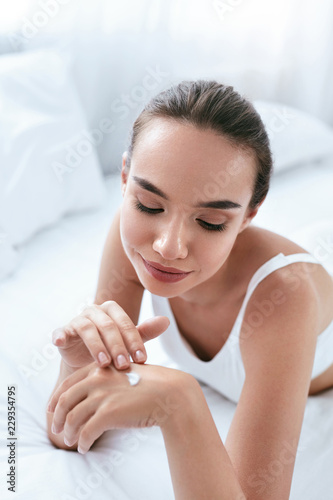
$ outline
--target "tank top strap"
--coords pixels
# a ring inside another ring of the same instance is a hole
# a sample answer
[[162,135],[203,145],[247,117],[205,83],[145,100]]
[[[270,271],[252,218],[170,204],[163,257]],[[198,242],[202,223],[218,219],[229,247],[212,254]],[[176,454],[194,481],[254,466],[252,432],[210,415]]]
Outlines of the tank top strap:
[[232,330],[232,336],[236,338],[238,337],[239,331],[242,323],[245,310],[248,302],[253,292],[260,282],[270,274],[276,270],[296,262],[307,262],[321,264],[313,255],[305,253],[299,253],[286,256],[281,252],[260,266],[253,275],[248,285],[244,300]]
[[252,277],[250,281],[248,286],[247,293],[252,294],[254,290],[263,279],[273,272],[278,269],[286,266],[293,263],[300,262],[308,262],[312,263],[321,264],[313,255],[305,253],[298,253],[289,255],[285,255],[281,252],[259,267]]

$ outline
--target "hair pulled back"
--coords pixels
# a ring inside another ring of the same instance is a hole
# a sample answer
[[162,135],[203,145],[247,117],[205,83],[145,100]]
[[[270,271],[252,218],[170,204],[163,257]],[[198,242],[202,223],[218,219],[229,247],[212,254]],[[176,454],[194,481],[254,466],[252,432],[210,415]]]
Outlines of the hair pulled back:
[[208,129],[214,131],[230,140],[233,145],[253,152],[256,160],[256,176],[253,189],[253,194],[248,207],[253,209],[264,199],[268,191],[273,165],[272,156],[267,132],[259,114],[248,100],[244,98],[230,86],[226,86],[215,81],[199,80],[195,81],[184,81],[161,92],[151,99],[134,122],[130,137],[130,142],[127,152],[126,169],[129,169],[134,149],[140,135],[154,118],[167,118],[191,124],[201,129]]

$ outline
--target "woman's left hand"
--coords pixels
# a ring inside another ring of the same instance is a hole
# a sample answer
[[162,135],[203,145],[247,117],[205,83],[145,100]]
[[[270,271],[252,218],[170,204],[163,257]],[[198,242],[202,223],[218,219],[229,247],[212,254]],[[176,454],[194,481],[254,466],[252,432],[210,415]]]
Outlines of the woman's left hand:
[[[160,426],[173,414],[183,406],[188,383],[191,376],[179,370],[148,364],[143,365],[132,363],[127,370],[119,371],[112,365],[102,368],[94,362],[81,368],[65,379],[55,392],[50,400],[49,411],[54,412],[52,432],[57,433],[64,431],[65,444],[71,446],[78,441],[78,451],[84,453],[89,450],[93,443],[107,430],[118,428],[149,427],[156,425]],[[137,385],[130,385],[129,379],[126,374],[133,372],[141,377]]]

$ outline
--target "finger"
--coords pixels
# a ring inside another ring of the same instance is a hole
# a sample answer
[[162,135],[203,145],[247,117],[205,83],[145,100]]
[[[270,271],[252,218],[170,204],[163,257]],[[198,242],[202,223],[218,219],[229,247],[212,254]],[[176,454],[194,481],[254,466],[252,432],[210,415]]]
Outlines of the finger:
[[[124,356],[128,362],[120,367],[122,368],[128,368],[130,364],[128,353],[131,355],[133,360],[138,363],[143,363],[147,360],[147,355],[144,343],[138,330],[131,319],[117,302],[113,301],[108,301],[103,303],[101,307],[105,312],[113,321],[118,328],[112,332],[103,334],[103,339],[111,352],[113,359],[118,359],[118,356]],[[116,367],[119,368],[120,364],[116,362]]]
[[66,339],[66,332],[65,332],[63,327],[59,328],[58,328],[52,332],[52,343],[57,346],[63,345]]
[[106,427],[105,424],[106,419],[105,410],[100,409],[90,418],[87,421],[80,431],[78,441],[78,451],[82,454],[86,453],[97,439],[102,435],[104,431],[110,429],[110,426]]
[[55,408],[62,393],[66,391],[74,385],[84,379],[87,375],[88,371],[91,367],[89,365],[77,370],[66,378],[57,388],[50,399],[48,406],[48,410],[50,413],[54,412]]
[[[87,309],[84,313],[86,317],[92,321],[98,330],[100,337],[107,349],[108,354],[114,362],[116,368],[121,369],[129,368],[130,362],[128,351],[119,328],[119,309],[122,313],[122,317],[127,318],[127,322],[131,322],[131,326],[135,331],[135,326],[120,306],[114,302],[117,306],[118,317],[113,311],[107,311],[99,306],[93,306]],[[136,331],[137,336],[140,337],[139,333]]]
[[71,446],[78,441],[81,429],[86,423],[94,414],[96,410],[96,406],[93,405],[91,399],[87,398],[80,402],[68,413],[63,427],[64,433],[64,441],[67,446]]
[[82,401],[87,398],[87,387],[86,380],[77,383],[61,394],[59,397],[54,411],[52,427],[52,432],[55,434],[62,432],[68,413]]
[[170,324],[170,319],[165,316],[157,316],[148,319],[136,327],[138,329],[142,339],[145,342],[154,338],[155,338],[161,334],[167,329]]
[[101,366],[106,366],[110,364],[111,360],[110,354],[107,347],[104,343],[99,331],[97,327],[94,323],[96,315],[94,312],[94,321],[90,319],[87,312],[85,311],[84,315],[76,317],[70,322],[70,326],[74,331],[82,340],[86,346],[94,360]]

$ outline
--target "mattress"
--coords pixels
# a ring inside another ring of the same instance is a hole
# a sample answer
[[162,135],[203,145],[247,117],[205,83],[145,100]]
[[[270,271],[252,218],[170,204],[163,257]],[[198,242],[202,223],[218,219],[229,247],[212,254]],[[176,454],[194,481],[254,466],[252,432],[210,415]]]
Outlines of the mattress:
[[[93,301],[104,242],[113,216],[122,199],[119,174],[115,174],[105,179],[109,196],[101,209],[67,216],[58,223],[40,232],[20,250],[20,264],[14,273],[0,283],[0,306],[1,328],[0,348],[1,460],[0,498],[65,500],[82,499],[134,500],[169,500],[174,498],[171,479],[162,435],[159,428],[116,430],[105,432],[86,455],[58,449],[52,445],[47,437],[45,407],[58,376],[60,355],[51,342],[52,330],[66,323],[80,312],[85,305]],[[292,238],[296,234],[300,243],[309,228],[333,219],[333,206],[331,197],[333,182],[333,161],[328,161],[320,165],[314,164],[282,173],[273,179],[270,192],[253,223]],[[333,500],[333,388],[321,394],[308,397],[296,460],[290,500]],[[9,471],[7,439],[7,386],[16,386],[16,495],[7,490],[7,477]],[[206,385],[201,385],[222,440],[226,438],[236,405]],[[174,366],[162,348],[157,338],[146,344],[149,363]],[[146,291],[143,297],[139,322],[152,315]]]

